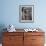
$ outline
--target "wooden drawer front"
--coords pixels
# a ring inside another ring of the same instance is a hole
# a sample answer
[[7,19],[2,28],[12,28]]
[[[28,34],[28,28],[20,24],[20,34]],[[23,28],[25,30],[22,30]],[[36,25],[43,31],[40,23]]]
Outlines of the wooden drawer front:
[[3,39],[3,45],[6,46],[6,45],[10,46],[14,45],[12,46],[22,46],[23,44],[23,37],[21,36],[7,36],[9,37],[5,36]]
[[32,35],[37,36],[35,35],[39,36],[44,35],[44,32],[26,32],[25,31],[24,36],[28,35],[26,36]]
[[7,43],[5,44],[11,43],[18,42],[16,41],[21,40],[19,42],[23,40],[23,36],[7,36],[3,37],[3,43]]
[[24,46],[44,46],[44,36],[24,36]]
[[15,44],[16,43],[12,44],[14,43],[10,44],[2,44],[2,46],[23,46],[23,43],[19,43]]
[[4,32],[3,35],[6,36],[23,36],[23,32]]
[[27,37],[24,37],[24,46],[31,46],[32,42],[31,38],[32,39],[33,38],[29,36],[25,36]]
[[44,36],[32,36],[32,44],[43,44],[44,42]]

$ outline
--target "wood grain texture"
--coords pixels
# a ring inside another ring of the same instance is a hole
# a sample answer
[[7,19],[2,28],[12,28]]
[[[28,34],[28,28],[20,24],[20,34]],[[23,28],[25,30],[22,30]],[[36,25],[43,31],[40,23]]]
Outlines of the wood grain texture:
[[13,33],[9,32],[10,33],[5,32],[7,33],[4,33],[3,40],[3,46],[23,46],[23,33],[15,33],[17,32]]
[[44,32],[3,32],[3,40],[2,45],[5,46],[44,46],[44,40],[45,42],[44,38],[45,39],[44,35],[45,37],[44,33],[45,34]]
[[24,33],[24,46],[44,46],[44,32],[30,32],[32,33],[28,32],[26,33]]

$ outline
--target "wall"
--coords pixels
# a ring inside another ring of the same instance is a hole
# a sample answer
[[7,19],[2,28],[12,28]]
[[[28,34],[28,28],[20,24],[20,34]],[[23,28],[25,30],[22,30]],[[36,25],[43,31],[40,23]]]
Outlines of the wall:
[[[44,0],[38,0],[34,2],[31,0],[27,1],[29,0],[19,0],[21,1],[15,0],[2,0],[0,1],[1,3],[1,9],[0,22],[0,26],[2,24],[6,26],[10,24],[12,24],[17,28],[27,28],[31,27],[29,28],[34,27],[39,27],[39,25],[42,27],[46,28],[46,20],[45,22],[46,18],[46,8],[45,3],[46,5],[46,0],[42,1]],[[19,20],[19,5],[34,5],[34,23],[20,23]]]

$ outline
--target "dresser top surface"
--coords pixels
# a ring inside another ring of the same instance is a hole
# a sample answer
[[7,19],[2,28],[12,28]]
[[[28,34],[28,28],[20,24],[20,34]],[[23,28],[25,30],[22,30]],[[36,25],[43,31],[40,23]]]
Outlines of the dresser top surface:
[[[13,30],[13,32],[9,32],[11,33],[19,32],[23,32],[28,33],[26,32],[33,33],[42,33],[40,32],[44,33],[45,32],[40,30],[36,31],[27,31],[27,32],[23,29],[15,29],[17,30],[14,32]],[[8,31],[6,31],[7,32],[8,34]]]

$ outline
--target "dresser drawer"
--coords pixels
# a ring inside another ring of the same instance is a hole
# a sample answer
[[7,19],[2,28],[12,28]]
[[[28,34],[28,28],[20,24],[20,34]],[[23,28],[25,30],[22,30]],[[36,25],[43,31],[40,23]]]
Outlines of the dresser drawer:
[[26,32],[25,31],[24,36],[32,36],[30,35],[35,36],[42,36],[40,35],[44,36],[46,34],[43,32]]
[[44,42],[44,36],[32,36],[32,43],[35,44],[43,44]]
[[22,41],[21,43],[15,43],[9,44],[11,43],[6,44],[6,42],[4,45],[4,42],[2,46],[23,46],[23,45]]
[[3,35],[8,36],[23,36],[23,32],[4,32]]
[[23,36],[4,36],[3,39],[3,43],[7,43],[5,44],[10,43],[14,43],[19,41],[19,42],[23,41]]
[[7,36],[9,37],[5,36],[3,39],[3,46],[23,46],[23,37],[21,36],[15,36],[11,37],[13,36]]

